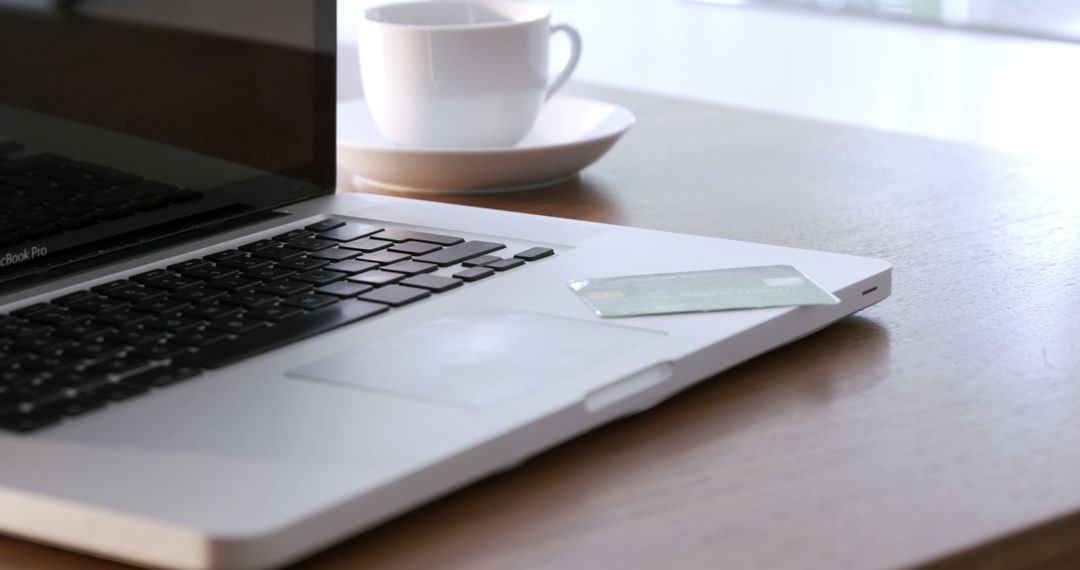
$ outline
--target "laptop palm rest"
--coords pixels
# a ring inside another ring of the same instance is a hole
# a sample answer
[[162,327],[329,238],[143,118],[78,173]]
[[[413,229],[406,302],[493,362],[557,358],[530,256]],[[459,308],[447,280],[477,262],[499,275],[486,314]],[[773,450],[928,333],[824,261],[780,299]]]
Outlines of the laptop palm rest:
[[659,332],[528,312],[497,310],[471,310],[442,317],[379,340],[364,343],[353,350],[308,364],[289,372],[292,377],[335,383],[472,408],[482,408],[510,400],[543,386],[578,374],[591,367],[664,336]]

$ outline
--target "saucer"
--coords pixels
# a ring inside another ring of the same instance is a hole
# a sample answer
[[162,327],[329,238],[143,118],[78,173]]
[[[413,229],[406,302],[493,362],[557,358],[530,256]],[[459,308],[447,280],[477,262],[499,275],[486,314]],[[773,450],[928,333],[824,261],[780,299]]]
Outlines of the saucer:
[[635,122],[634,116],[623,107],[591,99],[556,95],[545,104],[532,130],[522,141],[511,147],[477,148],[432,148],[399,146],[386,140],[378,131],[363,99],[344,102],[338,105],[338,162],[344,169],[354,174],[366,185],[394,191],[438,193],[476,193],[524,190],[552,185],[571,178],[604,155]]

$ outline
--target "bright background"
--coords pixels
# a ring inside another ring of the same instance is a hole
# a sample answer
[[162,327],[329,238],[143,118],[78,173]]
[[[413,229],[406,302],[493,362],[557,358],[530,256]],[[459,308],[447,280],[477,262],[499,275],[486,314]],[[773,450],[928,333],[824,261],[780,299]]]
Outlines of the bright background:
[[[1080,152],[1080,44],[960,30],[800,10],[722,6],[675,0],[549,0],[554,21],[574,24],[585,37],[584,55],[575,77],[580,81],[691,98],[735,106],[965,142],[1043,158],[1075,160]],[[341,97],[351,98],[359,93],[355,45],[355,20],[364,5],[375,3],[364,0],[339,0]]]

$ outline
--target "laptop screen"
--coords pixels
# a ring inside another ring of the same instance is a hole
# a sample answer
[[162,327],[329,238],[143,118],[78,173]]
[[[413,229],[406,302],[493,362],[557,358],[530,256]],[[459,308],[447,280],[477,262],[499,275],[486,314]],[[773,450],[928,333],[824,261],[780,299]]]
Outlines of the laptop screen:
[[47,278],[52,271],[126,253],[144,253],[157,242],[333,191],[334,177],[334,89],[335,9],[333,0],[0,0],[0,255],[0,291],[26,279]]

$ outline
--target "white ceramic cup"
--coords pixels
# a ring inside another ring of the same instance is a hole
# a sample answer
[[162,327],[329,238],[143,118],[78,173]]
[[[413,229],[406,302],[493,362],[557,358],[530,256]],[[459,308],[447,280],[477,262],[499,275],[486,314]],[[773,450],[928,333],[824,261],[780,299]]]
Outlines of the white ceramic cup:
[[[411,2],[380,5],[366,9],[359,23],[359,57],[365,96],[376,126],[387,139],[399,145],[438,148],[479,148],[511,146],[521,140],[533,125],[543,104],[571,76],[581,53],[581,38],[575,29],[565,25],[550,25],[550,12],[544,5],[502,0],[440,0],[428,2]],[[560,30],[569,37],[572,49],[567,65],[552,80],[548,78],[549,37]]]

